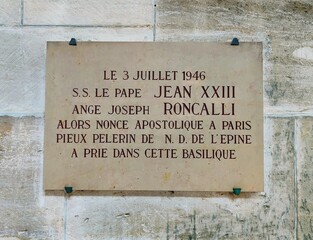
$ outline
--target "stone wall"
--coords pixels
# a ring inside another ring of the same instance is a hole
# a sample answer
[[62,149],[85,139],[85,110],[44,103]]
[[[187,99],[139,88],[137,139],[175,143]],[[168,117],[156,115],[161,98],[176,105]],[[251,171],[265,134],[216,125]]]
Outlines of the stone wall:
[[[192,239],[313,239],[313,43],[313,0],[134,0],[0,0],[0,146],[0,239]],[[63,192],[45,193],[43,189],[43,155],[45,75],[45,49],[47,41],[67,41],[73,36],[79,41],[229,41],[236,36],[241,41],[263,41],[264,51],[265,175],[265,193],[245,193],[235,197],[232,193],[131,192],[77,192],[66,198]]]

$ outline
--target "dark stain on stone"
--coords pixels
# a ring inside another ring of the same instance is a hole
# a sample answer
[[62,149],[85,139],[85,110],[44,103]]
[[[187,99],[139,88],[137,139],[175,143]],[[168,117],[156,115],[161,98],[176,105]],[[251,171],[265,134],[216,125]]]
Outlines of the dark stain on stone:
[[304,240],[312,240],[312,238],[310,234],[306,234],[308,235],[304,234],[303,239]]
[[284,11],[289,12],[290,12],[303,15],[308,15],[312,16],[313,12],[313,7],[312,3],[306,3],[298,1],[294,1],[287,3],[284,8]]
[[279,86],[278,82],[274,81],[270,82],[266,87],[265,85],[265,91],[271,101],[274,105],[276,104],[278,100],[279,90]]
[[177,240],[178,239],[178,235],[179,231],[177,227],[177,224],[175,224],[174,231],[174,239]]
[[167,9],[167,10],[171,10],[168,8],[178,8],[175,6],[179,6],[182,10],[185,9],[192,9],[190,10],[200,9],[207,10],[207,7],[215,7],[224,10],[230,11],[230,10],[237,13],[242,13],[246,11],[264,11],[267,9],[266,4],[258,3],[247,3],[246,1],[240,0],[208,0],[202,1],[198,0],[194,1],[178,0],[173,1],[171,0],[162,0],[164,1],[160,1],[159,5]]
[[280,101],[284,101],[289,98],[292,99],[300,99],[301,97],[297,91],[295,85],[292,81],[279,81],[275,79],[273,79],[273,80],[267,83],[264,88],[265,88],[265,92],[267,95],[271,105],[277,105]]
[[12,125],[12,123],[13,119],[9,117],[1,117],[0,120],[0,139],[5,136],[9,134],[11,131],[13,123]]
[[214,233],[213,233],[210,231],[209,230],[207,226],[208,225],[206,225],[203,230],[199,233],[198,233],[197,237],[198,235],[198,239],[212,239],[214,237]]
[[196,213],[194,210],[194,215],[192,216],[193,218],[193,227],[192,238],[190,239],[195,240],[197,239],[196,226]]
[[[166,240],[173,239],[177,240],[180,239],[193,240],[197,240],[197,226],[196,222],[197,218],[196,212],[195,210],[193,214],[189,216],[189,221],[183,223],[182,225],[182,229],[180,231],[176,223],[175,221],[175,223],[172,232],[171,230],[169,221],[167,221],[166,230]],[[203,234],[201,235],[208,236],[208,234],[207,234]],[[202,239],[207,239],[205,238],[199,238]]]
[[169,240],[170,239],[169,228],[169,220],[167,220],[166,233],[166,240]]
[[307,204],[307,200],[305,199],[301,199],[301,204],[300,209],[306,213],[306,214],[310,214],[310,210]]

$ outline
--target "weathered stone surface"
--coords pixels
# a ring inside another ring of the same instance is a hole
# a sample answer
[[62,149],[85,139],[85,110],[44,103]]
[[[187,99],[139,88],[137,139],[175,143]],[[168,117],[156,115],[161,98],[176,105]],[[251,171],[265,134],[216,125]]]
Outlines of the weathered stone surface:
[[298,231],[299,239],[312,239],[313,237],[313,187],[312,189],[313,183],[313,143],[313,117],[308,117],[297,120],[296,142],[297,146],[298,174],[298,203],[299,225]]
[[157,5],[157,21],[156,40],[161,41],[229,41],[234,37],[239,37],[239,41],[262,41],[264,45],[264,79],[265,113],[270,114],[312,114],[313,86],[311,79],[313,67],[309,52],[305,55],[293,54],[303,50],[313,47],[311,37],[313,29],[313,5],[312,1],[258,1],[252,0],[246,1],[242,0],[230,1],[210,1],[158,0]]
[[[211,193],[167,193],[163,192],[139,193],[88,192],[74,193],[66,202],[63,193],[43,193],[42,187],[43,141],[43,118],[16,118],[0,117],[0,240],[27,239],[64,239],[65,234],[68,239],[239,239],[298,239],[312,239],[313,226],[312,209],[312,145],[313,117],[297,118],[295,135],[293,118],[279,118],[267,117],[265,124],[265,192],[258,194],[243,194],[236,198],[233,194]],[[265,110],[268,115],[313,115],[312,53],[313,5],[312,0],[258,0],[206,0],[202,1],[172,0],[157,0],[156,41],[229,41],[236,36],[241,41],[262,41],[264,45],[264,82]],[[153,39],[152,20],[152,2],[141,0],[136,2],[108,1],[70,1],[0,0],[0,53],[0,114],[21,115],[44,113],[45,41],[67,41],[72,37],[82,40],[105,41],[149,41]],[[21,23],[22,6],[24,2],[24,23],[31,25],[48,25],[40,27],[13,27]],[[70,27],[54,26],[58,24],[74,26]],[[91,27],[95,25],[110,27]]]
[[9,0],[11,1],[4,0],[0,0],[0,25],[19,25],[21,22],[21,1],[19,0]]
[[74,194],[68,201],[68,224],[67,229],[68,239],[108,239],[112,238],[131,239],[267,239],[293,239],[295,234],[294,179],[294,153],[293,149],[294,129],[294,121],[287,119],[266,119],[265,124],[266,133],[265,152],[265,193],[247,193],[235,198],[234,194],[223,193],[172,193],[156,192],[144,193],[140,192],[132,193],[83,192]]
[[63,235],[63,210],[64,200],[63,195],[45,196],[43,189],[43,180],[42,176],[43,162],[43,120],[30,117],[24,118],[1,117],[0,120],[0,213],[0,237],[15,237],[23,239],[62,239]]
[[153,5],[151,0],[141,0],[137,1],[127,0],[104,1],[100,0],[88,0],[90,1],[80,0],[71,1],[65,0],[24,0],[24,24],[29,25],[73,25],[77,26],[79,25],[86,26],[95,25],[132,26],[137,25],[142,26],[153,25]]
[[0,237],[0,240],[20,240],[20,238],[14,237]]
[[148,41],[152,39],[152,30],[148,28],[56,28],[32,27],[14,28],[1,27],[0,30],[0,41],[4,43],[0,45],[0,87],[2,91],[0,101],[0,115],[23,115],[42,114],[44,109],[45,64],[46,41],[69,41],[70,37],[74,37],[78,40],[87,41]]

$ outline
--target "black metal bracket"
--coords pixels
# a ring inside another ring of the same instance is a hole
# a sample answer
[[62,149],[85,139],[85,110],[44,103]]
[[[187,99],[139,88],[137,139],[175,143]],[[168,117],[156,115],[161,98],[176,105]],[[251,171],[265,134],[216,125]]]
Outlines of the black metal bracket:
[[73,187],[69,186],[65,186],[64,189],[65,193],[69,194],[73,192]]
[[238,196],[238,194],[239,196],[241,192],[241,188],[233,188],[233,193]]
[[231,44],[233,46],[238,46],[239,45],[239,41],[238,38],[233,38]]
[[75,38],[71,38],[70,42],[69,40],[69,45],[72,46],[77,46],[77,42]]

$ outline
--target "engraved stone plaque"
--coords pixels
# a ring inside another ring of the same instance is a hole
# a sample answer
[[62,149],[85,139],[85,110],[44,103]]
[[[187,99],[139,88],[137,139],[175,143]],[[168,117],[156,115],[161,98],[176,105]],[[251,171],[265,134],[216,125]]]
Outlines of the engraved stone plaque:
[[263,89],[262,72],[263,64],[261,43],[242,43],[238,46],[232,46],[228,43],[216,43],[194,42],[183,43],[165,42],[156,43],[142,42],[78,42],[76,47],[64,42],[48,42],[47,47],[46,79],[45,129],[44,167],[44,190],[60,190],[67,186],[71,186],[76,190],[120,190],[229,191],[239,187],[245,192],[263,191]]

